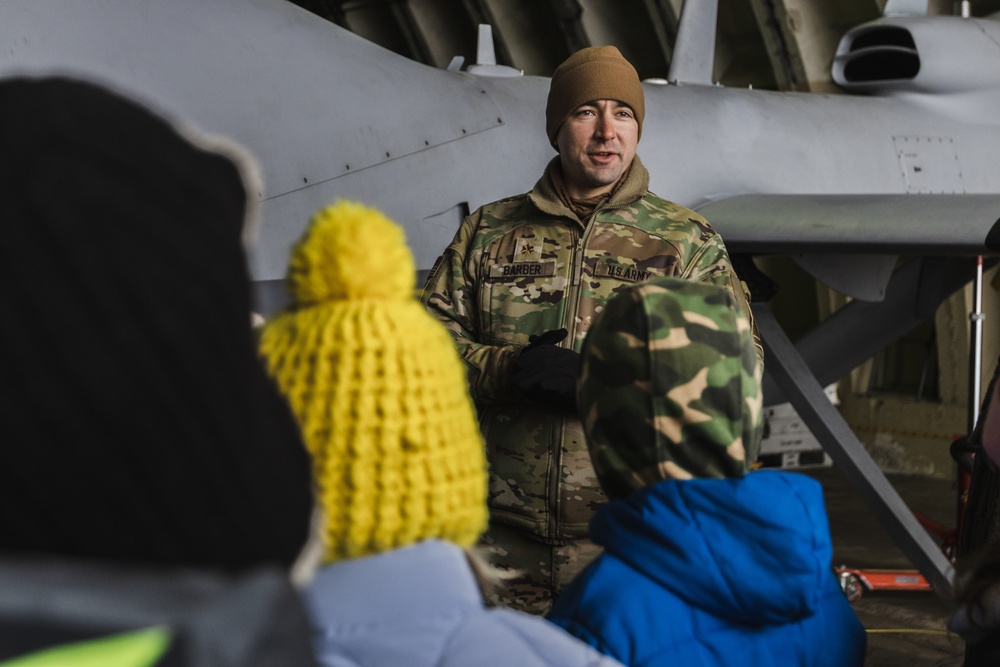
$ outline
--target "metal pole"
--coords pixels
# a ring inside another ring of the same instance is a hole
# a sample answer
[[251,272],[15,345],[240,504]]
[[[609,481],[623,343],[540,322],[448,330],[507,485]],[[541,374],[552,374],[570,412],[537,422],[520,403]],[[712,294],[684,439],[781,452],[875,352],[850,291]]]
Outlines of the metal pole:
[[[982,332],[984,317],[982,309],[983,269],[983,256],[977,256],[975,275],[973,285],[973,306],[970,315],[969,381],[968,396],[968,419],[967,436],[970,440],[979,418],[981,402],[980,394],[981,388]],[[956,467],[958,496],[956,507],[956,525],[955,532],[961,541],[971,488],[971,471],[961,463]],[[960,557],[957,542],[953,557]]]
[[979,255],[976,259],[976,271],[973,286],[973,308],[970,314],[970,353],[968,411],[968,433],[971,434],[974,430],[978,420],[981,401],[981,377],[982,335],[984,315],[982,311],[983,269],[983,257]]
[[812,372],[766,305],[754,303],[752,308],[764,348],[768,367],[777,385],[818,440],[826,452],[888,534],[927,580],[941,599],[947,603],[953,595],[954,568],[937,543],[920,523],[825,394]]

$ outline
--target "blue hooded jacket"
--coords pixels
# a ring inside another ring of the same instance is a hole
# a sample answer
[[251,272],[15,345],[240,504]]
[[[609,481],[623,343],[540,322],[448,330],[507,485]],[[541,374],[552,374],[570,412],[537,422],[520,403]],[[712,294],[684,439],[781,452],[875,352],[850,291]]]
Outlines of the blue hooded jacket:
[[696,666],[723,665],[844,667],[865,662],[866,633],[842,592],[831,569],[832,550],[821,485],[802,474],[761,470],[737,479],[665,480],[603,505],[590,523],[591,538],[606,549],[559,597],[549,615],[550,620],[627,666]]

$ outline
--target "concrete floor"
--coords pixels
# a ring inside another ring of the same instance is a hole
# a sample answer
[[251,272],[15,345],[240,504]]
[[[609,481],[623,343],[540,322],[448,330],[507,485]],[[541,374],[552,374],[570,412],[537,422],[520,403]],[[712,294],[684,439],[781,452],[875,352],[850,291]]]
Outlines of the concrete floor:
[[[867,667],[961,667],[964,654],[964,642],[945,628],[950,609],[933,592],[913,591],[866,591],[852,606],[868,632]],[[834,467],[824,467],[799,470],[823,484],[834,545],[834,564],[862,568],[914,569],[912,565],[860,500],[850,485]],[[943,478],[908,475],[888,475],[888,479],[906,503],[915,510],[948,527],[955,527],[956,484]]]

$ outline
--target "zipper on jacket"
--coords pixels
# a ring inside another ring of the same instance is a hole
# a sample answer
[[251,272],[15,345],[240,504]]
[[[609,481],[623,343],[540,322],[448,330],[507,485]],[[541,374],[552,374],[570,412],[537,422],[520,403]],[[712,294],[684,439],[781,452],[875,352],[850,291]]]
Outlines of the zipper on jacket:
[[568,307],[566,327],[568,331],[568,337],[571,342],[570,348],[575,348],[576,319],[581,294],[582,276],[585,252],[595,222],[599,213],[607,211],[613,211],[627,208],[628,204],[624,205],[600,207],[594,210],[585,223],[583,231],[574,249],[572,263],[572,274],[570,284],[573,290],[573,297],[570,301]]
[[[551,442],[556,443],[555,451],[550,450],[549,457],[550,463],[554,468],[547,477],[550,486],[547,490],[548,505],[551,509],[549,517],[548,536],[556,544],[563,538],[561,532],[561,493],[563,478],[563,448],[562,444],[566,436],[566,416],[558,416],[552,424]],[[568,332],[567,337],[569,349],[575,349],[576,318],[579,311],[578,304],[581,297],[581,284],[584,250],[590,230],[590,224],[584,224],[581,235],[576,239],[571,255],[570,264],[571,274],[567,292],[564,296],[567,302],[567,306],[564,324]],[[555,571],[553,567],[552,582],[554,586]]]
[[576,241],[573,251],[571,263],[570,298],[568,302],[566,324],[571,349],[575,347],[576,317],[579,310],[578,306],[581,295],[581,289],[584,253],[591,232],[593,215],[584,227],[581,235]]

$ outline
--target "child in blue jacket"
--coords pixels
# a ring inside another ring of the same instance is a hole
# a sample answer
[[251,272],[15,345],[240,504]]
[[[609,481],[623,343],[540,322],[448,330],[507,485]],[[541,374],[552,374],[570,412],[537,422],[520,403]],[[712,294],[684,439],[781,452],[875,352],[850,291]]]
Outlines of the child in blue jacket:
[[751,326],[722,288],[671,278],[660,278],[629,288],[614,299],[593,326],[584,346],[578,398],[589,448],[599,480],[610,500],[599,509],[590,525],[590,537],[605,550],[556,600],[549,620],[624,664],[632,666],[753,665],[842,667],[864,664],[866,634],[831,571],[832,547],[820,484],[804,475],[777,471],[746,472],[759,451],[761,424],[760,366],[754,351]]

